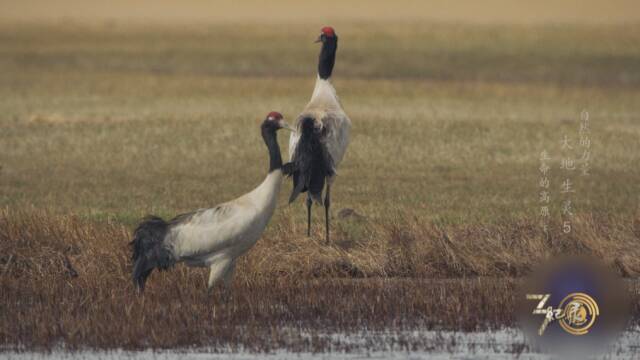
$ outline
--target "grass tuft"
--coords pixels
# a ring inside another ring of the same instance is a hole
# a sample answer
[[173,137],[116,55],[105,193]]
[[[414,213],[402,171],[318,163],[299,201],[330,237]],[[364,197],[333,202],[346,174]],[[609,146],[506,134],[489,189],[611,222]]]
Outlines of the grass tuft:
[[[294,351],[323,351],[335,346],[328,343],[310,343],[298,333],[322,334],[328,331],[357,332],[362,330],[453,329],[466,331],[514,326],[513,310],[519,277],[538,261],[555,254],[579,253],[599,256],[624,276],[637,275],[640,268],[639,256],[632,244],[639,240],[623,221],[583,218],[580,234],[566,238],[557,233],[545,238],[530,222],[445,227],[414,221],[403,224],[368,224],[376,237],[356,239],[349,248],[321,245],[322,235],[310,238],[294,235],[293,229],[280,225],[276,235],[265,236],[239,264],[232,288],[233,296],[226,303],[217,295],[207,296],[206,270],[189,268],[179,265],[169,271],[152,273],[145,294],[139,297],[132,283],[128,228],[118,223],[92,222],[72,215],[62,216],[40,211],[16,212],[4,209],[0,215],[0,335],[3,345],[48,349],[62,343],[71,348],[82,347],[139,349],[202,346],[269,351],[276,347],[285,347]],[[413,344],[419,348],[428,348],[429,344]]]

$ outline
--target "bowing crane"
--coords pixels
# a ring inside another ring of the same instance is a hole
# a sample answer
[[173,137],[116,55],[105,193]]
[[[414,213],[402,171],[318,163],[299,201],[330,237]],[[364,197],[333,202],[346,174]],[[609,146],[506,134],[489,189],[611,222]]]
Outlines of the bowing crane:
[[155,269],[166,270],[178,262],[184,262],[189,266],[210,267],[208,286],[210,290],[221,278],[228,289],[235,267],[236,260],[254,246],[274,213],[283,175],[281,154],[277,140],[276,132],[283,128],[290,129],[279,112],[270,112],[261,125],[261,133],[269,153],[269,171],[263,182],[250,192],[234,200],[206,209],[201,209],[178,216],[168,222],[156,216],[149,216],[139,224],[134,233],[134,237],[131,243],[133,249],[132,256],[134,263],[132,278],[135,284],[142,293],[148,276]]

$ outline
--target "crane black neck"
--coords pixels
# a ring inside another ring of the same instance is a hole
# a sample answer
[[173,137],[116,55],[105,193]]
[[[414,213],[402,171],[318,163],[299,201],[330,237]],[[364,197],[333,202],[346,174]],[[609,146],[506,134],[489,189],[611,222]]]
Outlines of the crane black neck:
[[269,173],[282,168],[282,159],[279,146],[277,140],[277,128],[275,124],[269,122],[265,122],[261,127],[262,136],[267,147],[269,152],[270,160]]
[[321,79],[326,80],[330,78],[332,73],[333,68],[335,63],[335,59],[337,48],[337,44],[338,40],[336,35],[332,37],[326,37],[323,43],[321,51],[319,57],[318,70],[318,74]]

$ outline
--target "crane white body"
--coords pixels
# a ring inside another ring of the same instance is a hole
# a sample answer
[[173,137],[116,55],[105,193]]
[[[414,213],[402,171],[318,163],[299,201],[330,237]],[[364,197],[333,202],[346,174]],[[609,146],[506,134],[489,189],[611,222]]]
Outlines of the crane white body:
[[210,287],[224,275],[227,282],[232,275],[236,260],[254,246],[266,227],[275,210],[282,179],[282,171],[278,169],[270,172],[262,183],[252,191],[236,199],[208,209],[202,209],[188,215],[188,221],[183,221],[171,227],[164,242],[176,257],[178,261],[183,261],[189,266],[211,267],[211,271],[208,283]]
[[334,166],[335,173],[343,158],[349,143],[350,137],[351,121],[342,108],[341,104],[335,89],[329,79],[322,79],[318,76],[316,80],[315,86],[310,100],[302,112],[299,116],[295,128],[297,130],[291,133],[289,141],[289,154],[290,160],[294,159],[296,147],[300,138],[300,129],[301,121],[307,117],[312,117],[315,121],[315,126],[320,129],[326,127],[326,135],[322,138],[330,155]]

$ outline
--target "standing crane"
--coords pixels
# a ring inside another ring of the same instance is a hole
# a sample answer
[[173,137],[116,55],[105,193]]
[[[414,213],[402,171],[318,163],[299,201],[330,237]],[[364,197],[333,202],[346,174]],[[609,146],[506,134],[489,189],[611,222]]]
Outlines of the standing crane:
[[[314,201],[325,207],[325,224],[326,242],[330,243],[330,194],[331,186],[337,173],[337,168],[341,162],[348,146],[351,121],[343,110],[335,89],[330,81],[334,65],[338,42],[338,37],[332,27],[322,27],[320,35],[316,42],[322,43],[318,64],[318,72],[314,90],[310,100],[298,118],[295,130],[290,136],[289,147],[291,166],[287,168],[285,172],[293,177],[293,189],[288,203],[293,202],[300,193],[307,192],[306,206],[307,210],[307,236],[311,235],[311,208]],[[322,201],[322,193],[326,182],[324,205]]]
[[209,267],[210,271],[208,282],[209,291],[222,278],[227,289],[232,277],[237,259],[253,247],[263,232],[274,212],[282,180],[282,160],[276,134],[278,130],[284,128],[291,129],[284,121],[282,115],[277,112],[271,112],[261,124],[261,133],[269,153],[269,171],[263,182],[250,192],[236,199],[208,209],[202,209],[180,215],[169,221],[153,216],[149,216],[139,224],[134,233],[134,237],[131,243],[133,250],[132,258],[134,262],[132,278],[135,284],[142,293],[147,278],[154,269],[166,270],[178,262],[185,262],[188,266]]

